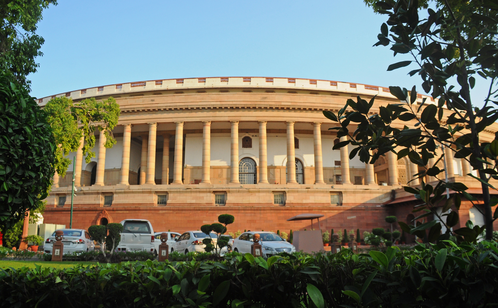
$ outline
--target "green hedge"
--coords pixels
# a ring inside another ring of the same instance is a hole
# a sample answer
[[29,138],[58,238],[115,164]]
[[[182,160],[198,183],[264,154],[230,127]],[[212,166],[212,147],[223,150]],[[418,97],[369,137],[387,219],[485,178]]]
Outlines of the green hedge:
[[465,245],[457,246],[450,242],[441,245],[419,246],[413,251],[401,251],[395,247],[387,249],[386,253],[374,251],[359,256],[346,249],[339,254],[318,254],[313,256],[301,254],[275,256],[266,260],[246,255],[230,254],[224,261],[185,261],[160,263],[155,261],[102,264],[92,267],[78,267],[61,270],[50,268],[23,269],[0,271],[0,307],[19,307],[26,306],[51,307],[241,307],[364,307],[479,307],[498,303],[498,249],[496,243],[482,243],[477,246]]

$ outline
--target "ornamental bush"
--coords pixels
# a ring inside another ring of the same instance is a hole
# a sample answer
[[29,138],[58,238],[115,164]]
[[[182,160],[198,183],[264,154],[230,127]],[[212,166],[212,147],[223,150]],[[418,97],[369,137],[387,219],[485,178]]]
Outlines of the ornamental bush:
[[302,253],[274,256],[266,260],[247,254],[230,253],[223,261],[201,261],[192,258],[187,262],[159,262],[150,260],[142,262],[124,262],[116,266],[107,264],[60,269],[45,267],[0,270],[0,307],[15,307],[27,303],[37,303],[39,307],[175,307],[189,306],[220,307],[456,307],[484,307],[498,305],[498,250],[497,243],[483,242],[477,245],[465,245],[457,246],[450,242],[443,242],[436,245],[416,246],[416,251],[402,251],[396,247],[389,247],[386,252],[371,251],[367,254],[353,254],[348,248],[336,253],[310,255]]

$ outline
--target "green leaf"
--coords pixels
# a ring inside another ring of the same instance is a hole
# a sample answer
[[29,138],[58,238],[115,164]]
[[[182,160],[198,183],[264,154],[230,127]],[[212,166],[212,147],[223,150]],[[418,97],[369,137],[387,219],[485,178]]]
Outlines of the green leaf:
[[249,253],[246,253],[244,256],[244,257],[250,264],[254,265],[256,263],[255,259],[253,255]]
[[319,289],[315,286],[311,284],[308,283],[307,286],[307,290],[308,294],[315,305],[316,307],[321,308],[325,307],[325,304],[323,296]]
[[181,290],[181,286],[179,285],[173,285],[172,287],[173,295],[175,295],[179,294],[179,293]]
[[331,120],[335,122],[338,122],[338,120],[336,116],[333,112],[329,111],[323,111],[324,116]]
[[388,260],[387,256],[383,253],[379,251],[370,250],[369,254],[372,258],[375,261],[385,268],[387,269],[388,264]]
[[361,304],[361,299],[359,295],[355,292],[351,290],[342,290],[342,293],[350,297],[355,300],[358,304]]
[[158,279],[150,275],[149,274],[148,279],[154,282],[159,285],[161,285],[161,284]]
[[438,272],[441,272],[444,266],[446,260],[447,254],[447,249],[445,248],[441,249],[440,249],[435,259],[435,265]]
[[389,65],[387,71],[391,71],[399,68],[407,66],[413,62],[411,61],[402,61]]
[[400,100],[402,101],[406,101],[407,97],[407,94],[405,89],[404,89],[405,91],[401,90],[401,88],[396,86],[397,87],[390,86],[389,89],[390,89],[390,93],[396,97]]
[[421,115],[421,121],[424,123],[428,123],[435,120],[435,118],[437,111],[437,107],[434,105],[427,105],[425,109],[423,111]]
[[202,292],[205,292],[207,289],[210,283],[210,274],[203,276],[200,281],[198,285],[198,290]]
[[368,276],[366,280],[363,284],[361,294],[361,296],[362,298],[368,288],[371,282],[375,277],[377,275],[377,271],[374,271]]
[[273,264],[277,262],[279,258],[277,256],[273,256],[269,258],[268,257],[267,263],[269,269]]
[[436,224],[440,222],[436,221],[438,220],[434,220],[423,224],[421,224],[416,227],[410,230],[412,234],[417,231],[422,231],[431,228]]
[[411,279],[413,283],[417,289],[421,286],[421,282],[422,280],[419,272],[416,268],[412,267],[410,267],[409,270],[409,274]]
[[56,283],[61,283],[62,281],[58,275],[56,278],[55,284]]
[[213,295],[213,306],[218,306],[228,293],[230,288],[230,280],[226,280],[219,284],[215,291]]
[[451,211],[449,215],[447,217],[446,223],[448,226],[449,227],[453,227],[458,223],[459,219],[458,213],[454,211]]

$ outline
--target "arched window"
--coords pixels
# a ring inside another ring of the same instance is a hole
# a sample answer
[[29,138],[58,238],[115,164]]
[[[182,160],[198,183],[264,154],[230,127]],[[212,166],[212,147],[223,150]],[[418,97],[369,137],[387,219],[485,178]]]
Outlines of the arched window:
[[[304,184],[304,169],[303,164],[299,159],[295,159],[296,177],[296,182],[299,184]],[[288,171],[286,167],[286,172],[288,178]]]
[[90,186],[95,184],[96,180],[96,176],[97,164],[95,164],[91,170],[90,185]]
[[257,174],[256,175],[257,170],[255,161],[253,159],[249,158],[246,157],[241,160],[239,164],[239,182],[242,184],[256,184]]
[[295,149],[299,149],[299,139],[295,137],[294,140],[294,147]]
[[248,136],[246,136],[242,138],[242,148],[252,148],[252,138]]
[[106,218],[101,218],[100,223],[100,225],[105,225],[105,227],[108,223],[108,219]]
[[304,184],[304,168],[302,162],[298,159],[295,160],[296,170],[296,180],[298,184]]

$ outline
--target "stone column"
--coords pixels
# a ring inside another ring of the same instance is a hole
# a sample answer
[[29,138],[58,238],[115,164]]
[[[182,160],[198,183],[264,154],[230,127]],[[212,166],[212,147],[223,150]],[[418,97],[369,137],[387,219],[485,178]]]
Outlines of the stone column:
[[454,174],[453,156],[453,152],[451,148],[446,146],[444,147],[444,151],[446,162],[446,166],[448,178],[453,177],[454,177],[455,173]]
[[139,184],[141,185],[145,184],[146,180],[147,170],[147,161],[148,141],[148,137],[145,133],[141,135],[142,139],[141,158],[141,162],[139,178]]
[[[375,169],[374,164],[366,163],[365,164],[366,176],[366,180],[365,184],[368,185],[376,185],[375,178]],[[372,154],[370,150],[370,155]]]
[[238,126],[239,122],[237,121],[232,121],[231,124],[231,179],[230,183],[234,184],[238,184],[240,183],[239,178],[239,140],[238,142],[239,137],[238,130]]
[[410,162],[409,164],[410,168],[410,177],[411,178],[408,180],[412,182],[409,182],[411,186],[416,186],[420,184],[419,178],[414,175],[418,173],[418,165]]
[[156,154],[157,132],[157,123],[149,123],[149,131],[148,148],[147,169],[147,173],[146,184],[156,185],[155,184],[155,176],[156,158]]
[[163,138],[163,150],[162,171],[162,185],[167,185],[169,182],[169,135],[164,135]]
[[466,175],[472,172],[471,166],[469,162],[463,158],[461,159],[462,167],[462,175],[464,176],[468,176]]
[[297,183],[296,178],[295,150],[294,129],[294,122],[287,122],[287,183],[293,184]]
[[121,177],[120,184],[125,185],[129,185],[129,168],[130,160],[131,138],[131,124],[127,124],[124,126],[123,145],[122,161],[121,170]]
[[267,135],[266,126],[267,122],[265,121],[259,121],[259,158],[260,162],[259,171],[259,183],[262,184],[266,184],[268,183],[267,172]]
[[83,137],[82,135],[80,142],[80,144],[76,153],[75,173],[75,186],[80,187],[81,185],[82,164],[83,156],[84,136]]
[[211,183],[210,178],[210,163],[211,157],[210,159],[211,145],[210,141],[211,127],[211,122],[209,121],[204,121],[203,124],[203,141],[202,164],[202,179],[201,183],[205,184],[209,184]]
[[389,174],[389,185],[398,185],[398,174],[397,155],[391,151],[387,153],[388,162]]
[[[341,168],[342,180],[343,184],[351,184],[350,175],[349,159],[348,150],[348,146],[345,146],[340,149],[341,164]],[[347,138],[348,137],[344,136],[340,138],[340,142],[348,141],[347,140]]]
[[321,123],[314,123],[314,147],[315,169],[315,184],[322,184],[324,183],[323,176],[323,162],[322,151],[321,128]]
[[106,138],[104,131],[100,131],[99,138],[99,152],[97,168],[96,173],[96,181],[94,185],[97,186],[104,186],[105,165],[106,155],[106,150],[105,146]]
[[59,186],[59,176],[57,172],[57,170],[54,174],[53,179],[53,186],[54,188],[58,188]]
[[175,144],[174,155],[174,176],[173,183],[176,184],[183,184],[182,181],[182,171],[183,165],[182,167],[183,159],[183,127],[184,123],[182,122],[175,122],[176,124]]

